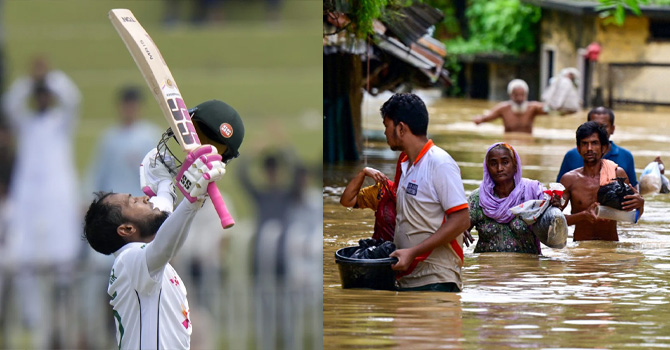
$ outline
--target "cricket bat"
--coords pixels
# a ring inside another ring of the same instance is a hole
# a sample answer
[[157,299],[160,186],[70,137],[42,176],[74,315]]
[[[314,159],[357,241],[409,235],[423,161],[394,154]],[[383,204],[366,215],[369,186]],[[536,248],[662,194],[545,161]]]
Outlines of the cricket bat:
[[[149,35],[129,9],[112,9],[108,14],[113,25],[122,39],[142,74],[183,151],[189,152],[201,145],[188,111],[175,81],[166,63],[159,50]],[[208,186],[208,193],[219,216],[223,228],[228,228],[233,226],[235,222],[229,213],[218,189],[212,181]]]

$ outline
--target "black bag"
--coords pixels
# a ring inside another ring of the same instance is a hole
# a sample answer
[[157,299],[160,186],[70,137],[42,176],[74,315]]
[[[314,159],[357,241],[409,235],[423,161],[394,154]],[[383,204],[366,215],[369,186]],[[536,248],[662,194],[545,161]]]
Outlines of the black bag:
[[624,196],[631,195],[635,194],[633,190],[624,182],[626,178],[621,178],[617,177],[615,181],[608,184],[599,188],[597,195],[597,201],[602,205],[610,207],[615,209],[622,210],[621,202],[625,201]]
[[377,259],[388,258],[391,253],[396,250],[395,244],[393,242],[389,241],[370,239],[360,239],[359,244],[360,248],[355,251],[350,257],[356,259]]

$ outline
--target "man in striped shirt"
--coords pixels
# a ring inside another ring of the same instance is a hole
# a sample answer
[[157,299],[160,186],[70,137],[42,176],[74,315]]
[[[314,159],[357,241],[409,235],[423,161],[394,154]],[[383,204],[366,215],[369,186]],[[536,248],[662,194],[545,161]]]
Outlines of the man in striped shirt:
[[399,259],[393,267],[400,275],[399,282],[400,290],[407,291],[423,290],[457,292],[462,291],[463,233],[469,226],[468,206],[458,165],[447,152],[433,144],[432,140],[427,138],[428,114],[426,107],[422,100],[414,94],[394,94],[381,108],[387,142],[392,150],[402,151],[406,154],[400,165],[402,173],[397,184],[397,212],[394,242],[398,249],[390,255]]

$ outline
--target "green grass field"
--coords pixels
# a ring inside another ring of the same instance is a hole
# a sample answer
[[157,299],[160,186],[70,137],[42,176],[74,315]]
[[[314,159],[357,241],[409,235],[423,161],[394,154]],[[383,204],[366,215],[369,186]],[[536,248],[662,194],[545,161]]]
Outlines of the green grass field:
[[[103,0],[5,0],[0,9],[4,30],[7,84],[17,77],[27,72],[33,55],[43,53],[50,58],[52,66],[62,70],[72,77],[82,91],[83,103],[75,142],[77,166],[80,176],[84,176],[101,133],[117,121],[115,100],[118,89],[127,84],[146,85],[138,69],[107,17],[107,12],[113,8],[130,8],[159,47],[177,82],[188,107],[212,98],[224,100],[238,110],[245,123],[246,134],[240,157],[253,157],[264,147],[292,145],[300,157],[314,165],[320,164],[322,151],[322,70],[320,0],[287,0],[283,4],[277,23],[264,22],[263,1],[234,2],[226,8],[224,22],[213,25],[192,26],[187,20],[168,28],[161,23],[167,2],[160,0],[115,1]],[[232,200],[238,216],[248,216],[251,212],[250,205],[239,190],[234,176],[226,176],[219,185],[224,193]],[[144,112],[147,118],[160,126],[167,126],[147,87]],[[178,1],[184,18],[188,17],[188,1]],[[228,169],[232,173],[236,164],[233,160]]]

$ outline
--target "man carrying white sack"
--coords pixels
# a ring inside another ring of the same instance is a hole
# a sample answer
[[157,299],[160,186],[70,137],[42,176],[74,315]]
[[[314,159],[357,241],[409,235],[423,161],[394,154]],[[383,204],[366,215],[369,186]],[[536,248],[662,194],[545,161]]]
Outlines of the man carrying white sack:
[[670,180],[664,175],[665,167],[659,155],[650,163],[646,166],[640,176],[639,185],[641,194],[670,193]]
[[556,111],[562,114],[575,113],[581,109],[581,100],[578,91],[580,75],[576,68],[566,68],[560,71],[558,76],[551,79],[549,85],[541,96],[544,103],[545,112]]

